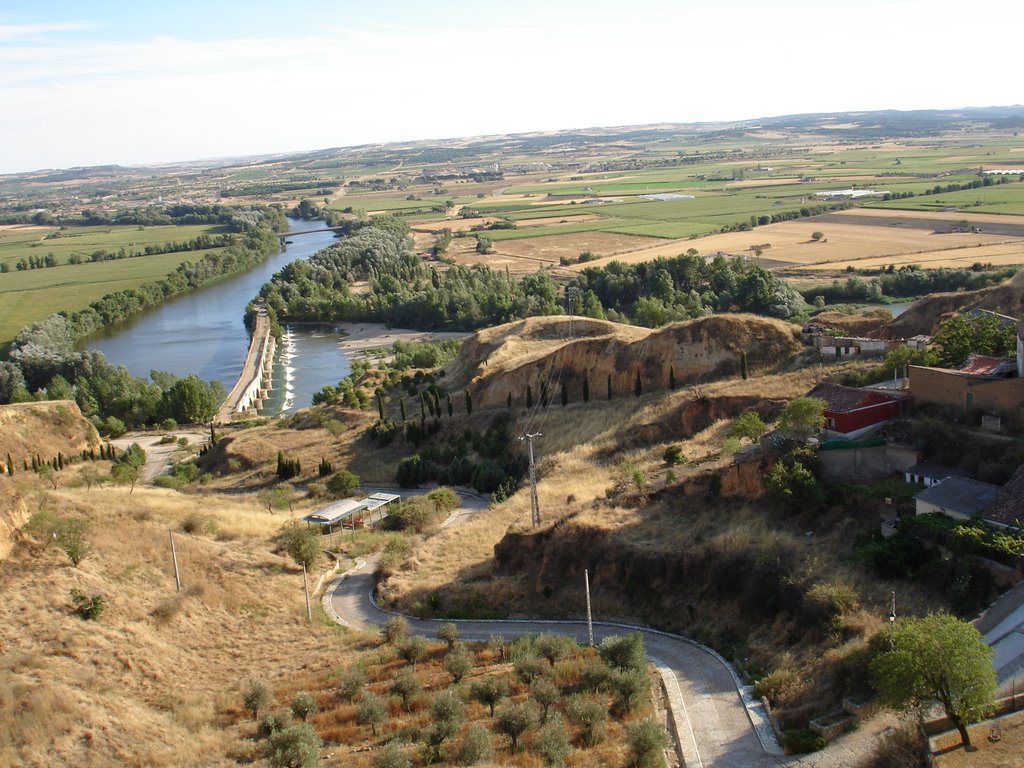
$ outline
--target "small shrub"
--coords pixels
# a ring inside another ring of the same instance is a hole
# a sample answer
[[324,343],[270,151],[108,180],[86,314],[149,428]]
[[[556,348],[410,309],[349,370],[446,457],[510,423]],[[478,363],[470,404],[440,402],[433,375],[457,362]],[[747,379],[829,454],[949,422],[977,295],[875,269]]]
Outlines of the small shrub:
[[400,698],[406,711],[411,711],[411,704],[414,697],[421,692],[422,689],[416,676],[412,670],[407,668],[398,673],[393,680],[389,689],[390,693]]
[[570,753],[572,749],[565,729],[559,719],[553,718],[537,734],[533,742],[533,748],[542,758],[546,766],[553,767],[565,766],[565,759]]
[[322,742],[311,724],[301,723],[274,734],[268,739],[264,753],[271,768],[312,768],[320,764],[320,752]]
[[72,588],[70,592],[74,613],[84,620],[97,620],[104,610],[106,606],[105,598],[101,595],[95,595],[89,596],[76,588]]
[[669,740],[664,728],[652,719],[641,720],[627,724],[627,741],[629,748],[629,758],[627,764],[632,768],[659,768],[664,765],[663,751],[669,747]]
[[261,739],[265,739],[288,728],[293,724],[291,713],[285,709],[277,712],[267,713],[260,720],[257,730],[257,738]]
[[823,749],[826,745],[826,741],[822,736],[807,729],[791,729],[783,732],[781,740],[781,745],[788,754],[800,754],[814,752]]
[[460,637],[460,633],[457,626],[453,623],[444,623],[439,626],[437,633],[437,638],[447,643],[449,649],[452,649]]
[[411,665],[415,670],[417,662],[427,653],[427,644],[423,637],[414,635],[398,646],[397,651],[399,657]]
[[383,699],[375,694],[368,692],[364,693],[360,701],[357,713],[357,721],[361,724],[366,725],[370,725],[373,736],[376,737],[377,733],[377,727],[384,722],[387,714],[387,704]]
[[508,687],[505,681],[492,676],[487,676],[478,681],[474,681],[470,689],[471,698],[488,707],[492,718],[494,717],[495,706],[508,695]]
[[495,719],[495,729],[509,737],[511,749],[514,752],[519,750],[519,740],[524,733],[536,723],[536,716],[533,708],[528,702],[518,702],[507,705],[500,711]]
[[467,730],[455,752],[454,759],[459,766],[471,766],[487,760],[493,753],[493,736],[487,728],[474,724]]
[[445,659],[444,664],[445,669],[452,678],[453,682],[458,683],[473,669],[473,662],[469,652],[463,645],[459,644],[454,647],[448,654]]
[[244,707],[252,713],[254,721],[258,718],[258,711],[270,701],[270,693],[268,688],[262,681],[257,678],[250,678],[246,688],[242,694]]
[[642,636],[636,632],[623,636],[611,636],[604,639],[599,646],[599,654],[606,664],[616,669],[625,671],[630,670],[642,672],[646,670],[646,660]]
[[681,463],[685,459],[681,446],[677,445],[672,445],[665,449],[663,456],[663,459],[666,465],[673,466]]
[[403,617],[399,616],[392,616],[383,624],[380,631],[382,639],[385,643],[394,645],[409,636],[409,628],[407,620]]
[[912,726],[906,725],[887,731],[876,741],[874,750],[860,768],[925,768],[929,765],[927,745],[921,737],[919,731]]
[[515,673],[518,679],[524,683],[529,684],[538,678],[547,675],[550,671],[549,665],[544,661],[535,657],[528,657],[516,661],[514,664]]
[[547,677],[539,677],[532,682],[530,686],[530,697],[542,707],[541,721],[546,723],[548,719],[548,715],[550,707],[558,703],[561,699],[562,693],[559,687],[551,680]]
[[352,702],[356,701],[363,693],[367,680],[365,672],[363,668],[359,666],[352,666],[347,669],[341,674],[338,685],[338,695],[343,701]]
[[317,712],[319,707],[316,699],[308,691],[299,691],[295,695],[290,705],[291,712],[301,721],[305,721],[308,716]]
[[605,724],[607,717],[607,709],[604,703],[596,699],[579,695],[574,695],[569,699],[566,710],[569,718],[580,726],[580,739],[584,746],[593,747],[603,741],[605,733]]
[[778,669],[757,680],[754,687],[755,696],[766,699],[772,707],[784,702],[801,686],[797,673],[790,669]]
[[181,526],[183,532],[190,534],[199,534],[212,535],[217,532],[217,526],[216,522],[212,517],[194,512],[192,512],[183,520]]

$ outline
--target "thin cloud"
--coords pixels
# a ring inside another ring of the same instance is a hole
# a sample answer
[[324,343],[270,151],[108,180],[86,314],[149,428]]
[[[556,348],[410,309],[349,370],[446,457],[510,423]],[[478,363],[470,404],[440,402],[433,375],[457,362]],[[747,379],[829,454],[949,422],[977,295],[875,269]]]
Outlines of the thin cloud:
[[96,29],[97,25],[93,22],[87,21],[70,21],[66,22],[60,22],[25,24],[0,24],[0,41],[32,40],[56,33],[86,31]]

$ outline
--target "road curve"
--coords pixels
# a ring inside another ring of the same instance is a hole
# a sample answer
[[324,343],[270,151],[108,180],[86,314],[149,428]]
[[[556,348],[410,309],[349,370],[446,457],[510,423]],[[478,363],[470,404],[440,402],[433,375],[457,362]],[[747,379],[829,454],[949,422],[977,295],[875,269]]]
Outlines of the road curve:
[[[785,763],[766,721],[761,721],[756,710],[748,714],[732,671],[718,655],[677,636],[637,627],[594,622],[595,641],[629,631],[641,631],[648,654],[659,666],[668,670],[678,687],[678,705],[682,712],[675,712],[681,746],[688,768],[758,768]],[[377,561],[375,557],[357,563],[352,570],[334,579],[326,588],[322,602],[328,615],[341,624],[361,628],[377,628],[394,614],[381,609],[374,601]],[[586,622],[522,621],[481,621],[455,620],[461,634],[466,640],[483,641],[496,634],[507,638],[552,631],[574,637],[577,641],[587,642]],[[433,638],[441,621],[409,618],[410,629],[417,634]],[[761,727],[755,728],[751,718]]]

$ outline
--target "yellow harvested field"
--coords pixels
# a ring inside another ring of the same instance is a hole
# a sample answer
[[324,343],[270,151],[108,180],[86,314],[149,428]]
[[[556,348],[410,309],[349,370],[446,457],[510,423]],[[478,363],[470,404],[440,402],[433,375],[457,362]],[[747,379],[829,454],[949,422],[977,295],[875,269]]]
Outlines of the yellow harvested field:
[[[931,230],[906,227],[889,227],[860,223],[853,216],[848,223],[824,222],[811,219],[802,219],[759,227],[751,231],[726,233],[693,239],[682,239],[656,246],[616,255],[614,259],[628,263],[639,263],[661,257],[677,256],[692,247],[704,255],[720,252],[752,255],[753,245],[763,246],[762,258],[787,266],[825,264],[875,257],[885,257],[890,262],[897,256],[919,254],[986,245],[997,245],[1015,241],[1005,235],[978,233],[953,233],[935,234]],[[825,235],[820,242],[812,241],[811,234],[821,230]],[[603,265],[612,259],[604,259],[587,265]],[[954,222],[964,218],[954,216]]]
[[989,263],[997,267],[1024,264],[1024,241],[1012,241],[993,245],[983,245],[954,249],[903,254],[896,256],[885,256],[822,264],[808,265],[805,269],[834,271],[851,265],[859,269],[873,269],[887,266],[891,264],[898,267],[909,264],[918,264],[925,268],[935,269],[942,267],[969,267],[977,262]]
[[551,224],[556,224],[565,222],[578,223],[599,220],[605,217],[594,214],[582,214],[584,215],[562,216],[557,216],[525,220],[517,222],[517,227],[522,228],[526,227],[541,226]]
[[416,231],[439,232],[446,228],[454,231],[467,231],[476,226],[489,224],[499,220],[493,217],[484,217],[480,218],[462,218],[440,219],[434,221],[422,223],[416,223],[413,228]]
[[933,211],[885,209],[857,208],[839,212],[833,215],[855,220],[859,218],[896,218],[941,220],[954,224],[961,221],[967,221],[973,224],[992,223],[990,224],[1024,225],[1024,216],[997,214],[976,213],[965,211]]
[[501,241],[494,244],[497,254],[521,258],[533,258],[557,264],[562,256],[577,258],[581,252],[588,251],[600,257],[610,257],[616,254],[633,252],[656,239],[642,236],[620,234],[596,231]]

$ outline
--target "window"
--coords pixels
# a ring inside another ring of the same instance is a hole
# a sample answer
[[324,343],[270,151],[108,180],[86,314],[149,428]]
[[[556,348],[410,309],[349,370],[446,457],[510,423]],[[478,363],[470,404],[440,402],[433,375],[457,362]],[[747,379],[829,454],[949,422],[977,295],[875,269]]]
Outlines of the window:
[[829,428],[834,428],[835,426],[835,419],[831,417],[826,417],[826,427]]

